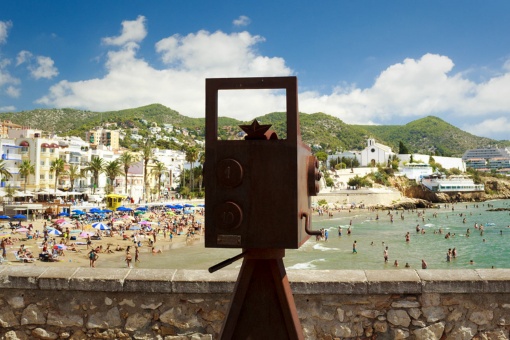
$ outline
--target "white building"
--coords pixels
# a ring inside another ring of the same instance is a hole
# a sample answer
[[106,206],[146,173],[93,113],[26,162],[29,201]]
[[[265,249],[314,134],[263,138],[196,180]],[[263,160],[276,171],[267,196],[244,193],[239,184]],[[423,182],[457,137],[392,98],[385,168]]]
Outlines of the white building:
[[368,166],[373,167],[379,164],[387,165],[390,158],[396,154],[392,152],[391,148],[385,145],[374,142],[376,140],[371,138],[367,140],[367,146],[361,153],[361,159],[360,163],[363,168]]
[[397,156],[400,160],[399,166],[403,166],[411,161],[411,156],[414,163],[421,163],[430,164],[430,158],[433,157],[434,161],[439,164],[445,169],[450,169],[454,168],[459,170],[462,172],[466,172],[466,166],[462,159],[463,158],[453,157],[434,156],[419,154],[400,154]]
[[420,181],[424,176],[428,176],[432,174],[433,173],[433,169],[429,164],[423,163],[408,163],[406,164],[400,168],[400,173],[402,176],[406,176],[408,179],[412,179],[418,181]]

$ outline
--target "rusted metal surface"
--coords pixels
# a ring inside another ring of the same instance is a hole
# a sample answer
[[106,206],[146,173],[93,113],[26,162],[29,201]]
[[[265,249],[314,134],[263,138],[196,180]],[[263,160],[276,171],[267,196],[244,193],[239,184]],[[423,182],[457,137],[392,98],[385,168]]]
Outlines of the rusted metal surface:
[[[297,93],[297,77],[275,77],[271,78],[227,78],[206,80],[206,159],[204,175],[206,187],[205,238],[206,247],[243,248],[243,252],[208,269],[213,272],[243,257],[243,262],[227,317],[222,330],[221,339],[303,339],[302,329],[283,262],[285,250],[299,248],[309,237],[321,233],[311,229],[311,196],[317,195],[319,175],[317,159],[312,155],[310,149],[301,140],[299,124]],[[271,125],[261,125],[256,119],[250,124],[239,126],[246,133],[245,140],[226,141],[218,140],[218,90],[286,89],[287,134],[285,139],[279,139],[275,132],[270,129]]]
[[[311,155],[310,148],[303,143],[300,134],[296,77],[271,77],[269,78],[223,78],[206,80],[206,159],[204,175],[205,179],[206,229],[205,241],[206,247],[250,248],[277,248],[296,249],[308,239],[302,215],[311,213],[310,196],[316,195],[315,157]],[[218,90],[241,90],[259,89],[286,89],[287,134],[285,139],[279,139],[268,125],[262,125],[255,120],[250,124],[240,126],[247,134],[245,140],[218,140]]]

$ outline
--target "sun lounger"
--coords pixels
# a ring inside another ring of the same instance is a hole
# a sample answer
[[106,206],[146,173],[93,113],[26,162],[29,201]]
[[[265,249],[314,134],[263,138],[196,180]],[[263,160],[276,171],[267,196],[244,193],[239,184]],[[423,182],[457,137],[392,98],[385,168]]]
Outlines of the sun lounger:
[[17,261],[25,263],[30,263],[35,261],[35,259],[33,258],[28,257],[25,255],[22,256],[18,255],[18,251],[14,252],[15,257]]

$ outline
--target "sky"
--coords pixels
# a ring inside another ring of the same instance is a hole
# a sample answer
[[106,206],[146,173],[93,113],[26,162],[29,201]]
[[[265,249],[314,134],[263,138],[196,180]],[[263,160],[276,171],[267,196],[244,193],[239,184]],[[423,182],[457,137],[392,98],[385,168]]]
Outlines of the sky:
[[[299,92],[299,111],[307,113],[323,112],[336,117],[349,124],[401,125],[427,116],[436,116],[465,131],[498,140],[510,140],[510,2],[506,0],[477,1],[471,0],[417,0],[371,1],[357,0],[291,1],[245,0],[206,1],[190,0],[66,0],[38,1],[17,0],[0,2],[0,112],[14,112],[42,108],[75,108],[101,112],[124,109],[159,103],[190,117],[205,117],[205,78],[297,76]],[[281,91],[219,91],[219,115],[246,120],[272,112],[285,110],[285,93]]]

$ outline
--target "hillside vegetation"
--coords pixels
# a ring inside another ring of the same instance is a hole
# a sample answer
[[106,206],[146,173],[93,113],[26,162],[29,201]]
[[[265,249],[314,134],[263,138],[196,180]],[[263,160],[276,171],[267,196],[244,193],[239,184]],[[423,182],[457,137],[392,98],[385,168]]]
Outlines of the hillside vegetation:
[[[366,138],[375,138],[377,142],[390,146],[397,153],[400,140],[405,144],[410,152],[451,156],[461,156],[467,149],[483,147],[491,145],[510,146],[510,141],[498,141],[473,135],[459,129],[436,117],[431,116],[416,120],[404,125],[386,125],[382,126],[350,125],[335,117],[320,112],[311,114],[300,113],[300,127],[303,141],[317,150],[329,151],[362,150],[366,145]],[[152,125],[171,124],[178,129],[186,128],[194,139],[205,140],[205,118],[192,118],[181,115],[176,111],[159,104],[153,104],[144,107],[115,111],[99,112],[71,109],[40,109],[2,114],[2,120],[10,120],[14,123],[61,135],[73,135],[84,137],[85,132],[106,123],[115,123],[116,127],[108,127],[126,129],[138,127],[141,135],[147,135],[147,128]],[[283,139],[286,135],[286,114],[281,112],[272,112],[257,118],[261,124],[272,124],[279,137]],[[240,130],[237,125],[249,123],[226,117],[220,117],[218,121],[220,138],[225,139],[235,138]],[[142,120],[148,121],[145,125]]]

